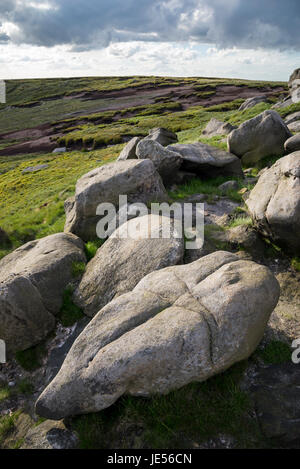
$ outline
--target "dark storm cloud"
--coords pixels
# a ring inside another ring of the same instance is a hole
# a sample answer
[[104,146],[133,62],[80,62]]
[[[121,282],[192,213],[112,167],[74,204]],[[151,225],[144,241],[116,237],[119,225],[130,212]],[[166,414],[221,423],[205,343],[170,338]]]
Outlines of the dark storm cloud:
[[[49,46],[68,44],[76,50],[83,50],[107,46],[111,42],[135,40],[177,41],[192,40],[220,45],[226,47],[234,46],[252,48],[289,48],[300,49],[300,0],[223,0],[55,0],[49,0],[47,8],[43,8],[43,1],[15,0],[1,0],[0,9],[0,23],[10,22],[19,28],[10,34],[12,42]],[[0,35],[6,33],[0,27]]]

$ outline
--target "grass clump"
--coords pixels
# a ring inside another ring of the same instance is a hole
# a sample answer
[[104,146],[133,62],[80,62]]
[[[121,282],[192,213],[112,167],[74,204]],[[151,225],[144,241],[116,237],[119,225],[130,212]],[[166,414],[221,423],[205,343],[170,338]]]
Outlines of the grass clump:
[[102,244],[103,244],[103,240],[99,240],[101,239],[94,241],[90,241],[85,244],[85,252],[87,259],[87,261],[89,261],[95,256],[97,251]]
[[239,226],[253,226],[253,222],[250,216],[236,216],[236,217],[232,219],[229,223],[229,228],[233,228]]
[[292,354],[290,346],[284,342],[274,340],[267,344],[263,350],[258,351],[259,356],[261,357],[266,364],[278,364],[287,362],[291,360],[291,356]]
[[70,327],[82,318],[84,317],[81,309],[73,303],[72,297],[73,295],[73,287],[67,287],[64,292],[63,297],[63,304],[59,313],[58,318],[63,327]]
[[294,257],[291,262],[291,266],[298,272],[300,272],[300,258],[296,257]]
[[76,261],[72,263],[72,267],[71,268],[72,272],[72,276],[75,278],[81,277],[84,273],[86,268],[86,264],[83,262],[76,262]]
[[1,385],[3,386],[0,386],[0,402],[4,400],[9,398],[11,393],[10,394],[10,390],[9,387],[5,385],[6,386]]
[[15,426],[15,421],[17,417],[17,413],[15,413],[11,415],[6,415],[2,417],[0,417],[0,445],[1,445],[6,437],[14,430]]
[[29,395],[33,393],[34,389],[34,387],[31,382],[27,379],[22,379],[18,384],[17,388],[20,394]]
[[23,351],[16,352],[15,356],[16,360],[21,367],[27,371],[34,371],[42,366],[43,358],[46,354],[46,349],[44,344],[39,344],[35,346]]

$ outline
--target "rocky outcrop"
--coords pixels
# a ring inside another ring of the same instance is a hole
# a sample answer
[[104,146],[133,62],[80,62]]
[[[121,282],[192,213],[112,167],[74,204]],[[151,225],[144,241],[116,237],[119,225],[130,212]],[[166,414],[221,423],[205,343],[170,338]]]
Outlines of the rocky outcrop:
[[154,141],[158,143],[163,146],[167,146],[177,142],[178,140],[177,135],[173,132],[164,128],[154,128],[149,131],[149,135],[146,138]]
[[259,96],[257,96],[246,99],[242,105],[240,106],[239,111],[241,111],[249,109],[257,105],[257,104],[269,102],[266,96],[262,95]]
[[231,125],[230,123],[226,123],[218,120],[214,118],[212,118],[208,123],[204,130],[203,129],[202,135],[209,138],[220,135],[228,135],[231,131],[235,129],[236,127]]
[[228,151],[229,151],[241,158],[243,164],[248,165],[255,163],[266,157],[273,156],[281,156],[284,152],[284,144],[291,134],[286,125],[277,112],[268,110],[245,122],[237,129],[230,133],[228,137]]
[[140,281],[133,291],[119,297],[104,307],[89,324],[75,342],[58,374],[41,395],[35,405],[38,415],[55,420],[69,415],[99,411],[110,406],[124,393],[137,396],[150,396],[154,394],[165,394],[194,381],[203,381],[251,355],[262,338],[267,321],[279,298],[279,286],[276,279],[266,267],[249,261],[240,261],[237,256],[220,250],[191,264],[170,267],[153,272]]
[[128,195],[128,203],[162,201],[167,199],[167,194],[162,182],[161,178],[157,172],[153,163],[148,159],[146,160],[135,160],[121,161],[104,165],[91,171],[80,178],[77,182],[75,192],[75,198],[69,199],[65,205],[66,217],[65,232],[70,232],[76,234],[86,241],[96,238],[96,226],[101,217],[96,214],[98,205],[102,203],[112,203],[117,209],[119,202],[119,194]]
[[212,177],[216,177],[221,175],[226,176],[230,176],[243,177],[241,163],[236,156],[227,152],[212,146],[201,143],[195,143],[191,144],[177,144],[166,147],[167,149],[180,154],[182,158],[182,170],[194,173],[201,176]]
[[8,351],[24,350],[36,344],[46,337],[55,325],[55,316],[59,311],[62,305],[63,292],[68,284],[74,280],[72,269],[74,262],[86,262],[83,243],[80,239],[73,235],[59,233],[26,244],[5,257],[0,262],[0,338],[5,340]]
[[[145,215],[123,224],[112,235],[97,252],[94,258],[89,262],[86,271],[74,296],[74,300],[84,311],[89,316],[93,316],[104,306],[115,297],[132,290],[143,277],[153,271],[182,262],[184,251],[184,240],[174,228],[171,219],[157,215]],[[171,234],[170,238],[162,238],[162,228]],[[125,233],[131,233],[131,237],[127,237]]]
[[292,102],[292,103],[296,103],[300,102],[300,69],[296,69],[292,74],[290,77],[289,82],[289,90]]
[[291,137],[286,141],[284,146],[286,153],[291,153],[293,152],[300,151],[300,134],[297,134]]
[[272,238],[276,244],[277,243],[286,247],[286,249],[295,253],[300,253],[300,239],[299,235],[300,229],[300,152],[294,152],[278,160],[271,168],[264,171],[253,190],[250,193],[246,201],[249,212],[258,230],[264,235]]
[[139,137],[135,137],[131,139],[123,149],[118,158],[117,161],[123,161],[129,159],[137,159],[136,153],[136,149],[137,145],[141,140],[141,138]]
[[150,139],[144,139],[137,144],[136,152],[138,159],[150,159],[153,163],[157,171],[160,175],[165,185],[171,185],[176,178],[176,174],[180,167],[181,167],[182,161],[181,155],[175,152],[165,148],[157,142]]

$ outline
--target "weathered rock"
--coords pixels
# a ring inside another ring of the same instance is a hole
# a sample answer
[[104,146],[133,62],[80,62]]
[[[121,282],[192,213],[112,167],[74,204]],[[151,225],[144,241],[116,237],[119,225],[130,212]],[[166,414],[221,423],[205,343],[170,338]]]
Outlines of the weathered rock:
[[264,172],[251,192],[246,200],[246,204],[253,220],[259,231],[264,235],[272,238],[274,242],[282,245],[290,251],[299,253],[300,245],[300,152],[294,152],[280,159],[269,169]]
[[145,138],[155,141],[159,143],[160,145],[165,146],[175,143],[178,141],[177,135],[171,131],[164,128],[154,128],[149,131],[149,135]]
[[263,433],[269,438],[275,438],[286,444],[295,442],[300,439],[300,429],[299,425],[300,415],[299,389],[300,385],[300,371],[299,366],[292,363],[284,363],[277,365],[272,365],[267,368],[261,369],[255,376],[255,380],[250,389],[255,405],[258,417]]
[[201,143],[196,143],[192,144],[177,144],[166,147],[170,150],[180,154],[183,160],[182,165],[182,170],[196,173],[203,176],[210,177],[216,177],[222,175],[243,177],[243,174],[241,164],[238,158],[234,155],[212,146]]
[[225,194],[230,190],[237,190],[239,187],[238,182],[233,180],[234,181],[228,181],[220,185],[218,188],[223,194]]
[[5,257],[0,262],[0,336],[5,342],[9,351],[23,350],[36,344],[46,337],[55,325],[55,316],[60,310],[62,303],[63,293],[67,285],[74,280],[72,273],[73,262],[85,262],[84,246],[81,240],[75,236],[59,233],[26,244]]
[[287,107],[288,107],[294,103],[290,97],[286,97],[284,100],[280,101],[272,106],[272,109],[283,109]]
[[288,125],[294,122],[300,121],[300,111],[299,111],[288,115],[285,119],[286,126],[287,125]]
[[7,246],[11,245],[11,242],[9,237],[5,231],[0,227],[0,246]]
[[75,449],[78,445],[79,440],[75,433],[67,429],[62,421],[57,422],[49,421],[45,421],[40,424],[30,429],[25,438],[20,449]]
[[289,82],[289,90],[292,102],[292,103],[296,103],[300,102],[300,69],[296,69],[292,74],[290,77]]
[[174,179],[176,178],[176,174],[182,163],[182,159],[180,155],[174,151],[171,151],[165,148],[157,142],[150,139],[142,139],[138,144],[136,150],[137,157],[140,159],[150,159],[153,163],[157,171],[160,175],[165,185],[169,185],[173,183]]
[[137,159],[136,153],[136,149],[137,145],[141,140],[141,138],[139,137],[135,137],[131,139],[123,149],[118,158],[117,161],[121,161],[129,159]]
[[150,202],[167,200],[167,194],[162,182],[161,178],[156,171],[153,163],[149,160],[128,160],[107,164],[93,170],[86,174],[77,181],[75,193],[75,199],[69,199],[65,206],[67,218],[66,217],[65,231],[76,234],[86,241],[92,239],[96,239],[96,226],[101,217],[95,214],[99,204],[104,203],[112,203],[117,209],[119,202],[119,194],[128,196],[128,203],[141,202],[145,203]]
[[228,150],[242,159],[242,163],[248,165],[256,162],[268,156],[281,156],[284,152],[284,143],[291,135],[286,125],[277,112],[268,110],[249,120],[243,123],[240,127],[229,134],[228,139]]
[[67,149],[66,147],[57,147],[59,148],[55,148],[52,152],[53,153],[64,153],[68,150]]
[[22,172],[22,174],[29,173],[34,173],[44,169],[46,169],[50,166],[47,164],[42,164],[32,167],[32,166],[25,168]]
[[245,359],[255,350],[263,335],[266,324],[279,298],[279,287],[275,278],[266,267],[247,261],[239,261],[236,255],[219,251],[190,264],[165,268],[147,275],[132,291],[117,298],[103,308],[93,319],[75,342],[58,374],[41,395],[36,404],[36,413],[47,418],[60,419],[68,415],[98,411],[110,406],[124,393],[139,396],[149,396],[153,394],[165,394],[194,381],[202,381],[225,370],[235,363]]
[[290,132],[300,132],[300,121],[295,121],[293,122],[288,125],[288,130],[289,128]]
[[226,230],[226,238],[231,248],[242,249],[251,254],[252,258],[256,259],[260,259],[263,255],[264,251],[264,244],[260,238],[257,232],[251,226],[245,225],[240,225]]
[[286,141],[284,146],[287,153],[291,153],[293,152],[300,151],[300,133],[291,137]]
[[268,102],[268,100],[266,96],[262,95],[258,96],[257,96],[246,99],[244,103],[240,106],[239,111],[241,111],[249,109],[257,105],[258,104],[265,102]]
[[231,125],[230,123],[226,123],[218,120],[214,118],[212,118],[208,123],[204,130],[203,129],[202,135],[206,137],[211,137],[221,135],[228,135],[231,131],[235,129],[236,127]]
[[[153,271],[182,262],[184,251],[184,240],[178,232],[174,231],[171,219],[157,215],[147,215],[129,221],[121,225],[97,252],[95,257],[90,261],[81,282],[74,295],[74,300],[84,311],[89,316],[93,316],[104,306],[114,298],[133,289],[144,276]],[[161,238],[162,226],[172,234],[170,238]],[[132,234],[130,238],[124,237],[128,231]],[[137,227],[136,236],[132,231]]]

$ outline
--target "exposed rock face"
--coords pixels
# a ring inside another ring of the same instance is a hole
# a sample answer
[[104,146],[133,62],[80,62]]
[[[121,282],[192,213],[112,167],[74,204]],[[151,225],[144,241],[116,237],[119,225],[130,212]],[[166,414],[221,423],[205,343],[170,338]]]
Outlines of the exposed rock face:
[[237,129],[232,132],[228,137],[228,150],[242,159],[243,164],[249,165],[269,156],[281,156],[284,152],[284,143],[291,135],[286,125],[277,112],[268,110],[245,122]]
[[258,182],[246,200],[247,206],[253,220],[257,227],[264,235],[272,238],[275,242],[285,246],[290,251],[297,253],[300,251],[300,238],[299,234],[300,230],[300,152],[295,152],[280,159],[269,169],[264,171]]
[[160,144],[160,145],[165,146],[175,143],[178,141],[177,135],[171,131],[164,128],[154,128],[149,131],[149,135],[145,138],[155,141]]
[[218,120],[214,118],[212,118],[208,123],[205,129],[203,130],[202,135],[206,137],[211,137],[221,135],[228,135],[231,131],[235,129],[236,127],[231,125],[230,123],[226,123]]
[[246,99],[244,103],[240,106],[239,111],[241,111],[252,108],[253,107],[260,103],[268,101],[266,96],[262,95],[261,95],[259,96],[258,96]]
[[285,143],[284,148],[285,146],[285,151],[288,153],[299,151],[300,151],[300,134],[296,134],[288,139]]
[[75,195],[75,199],[69,199],[65,205],[66,215],[65,231],[76,234],[86,241],[92,239],[96,239],[96,226],[101,217],[95,214],[99,203],[111,203],[118,207],[119,199],[119,194],[128,195],[128,203],[162,201],[167,199],[167,194],[162,182],[161,178],[156,171],[153,163],[149,160],[128,160],[107,164],[93,170],[86,174],[77,181]]
[[255,349],[262,338],[267,321],[278,300],[279,294],[279,283],[267,268],[249,261],[239,261],[237,256],[223,251],[218,251],[191,264],[171,267],[153,272],[145,277],[132,292],[122,295],[104,307],[93,319],[75,342],[58,374],[37,400],[36,413],[47,418],[60,419],[68,415],[98,411],[110,406],[124,393],[139,396],[149,396],[153,394],[164,394],[194,381],[203,381],[214,375],[223,371],[235,363],[247,358]]
[[300,111],[299,111],[288,115],[285,119],[286,126],[287,125],[288,125],[298,121],[300,121]]
[[140,159],[150,159],[153,163],[157,171],[160,175],[165,185],[168,185],[172,183],[176,177],[176,174],[182,163],[181,155],[175,152],[165,148],[157,142],[150,139],[144,139],[138,143],[136,150],[137,157]]
[[62,421],[57,422],[49,421],[43,421],[40,425],[36,426],[29,430],[27,434],[21,447],[21,449],[75,449],[78,444],[78,437],[72,432],[67,429]]
[[212,146],[201,143],[195,143],[191,144],[177,144],[169,146],[166,148],[180,154],[183,160],[182,165],[182,170],[196,173],[196,174],[209,177],[215,177],[221,175],[243,177],[241,163],[236,156]]
[[5,257],[0,262],[0,336],[5,342],[9,351],[23,350],[36,344],[47,336],[55,324],[55,315],[61,309],[63,293],[67,285],[74,280],[72,273],[72,266],[74,262],[86,262],[83,243],[80,239],[73,235],[59,233],[26,244]]
[[264,434],[269,438],[276,438],[285,443],[290,443],[294,442],[300,438],[300,430],[299,426],[300,412],[299,392],[300,382],[300,373],[299,366],[292,363],[285,363],[278,365],[273,365],[259,371],[256,375],[255,382],[250,389],[252,393],[261,427]]
[[[93,316],[104,306],[115,297],[132,290],[143,277],[153,271],[182,262],[184,251],[184,239],[173,229],[171,219],[157,215],[148,215],[128,221],[119,227],[97,252],[96,256],[90,261],[80,284],[74,295],[74,300],[84,311],[89,316]],[[163,225],[172,235],[169,239],[161,237]],[[128,231],[132,233],[132,238],[124,238]],[[156,237],[156,239],[150,239],[150,233]],[[133,231],[137,226],[137,232],[135,236]]]
[[289,88],[291,99],[292,99],[292,103],[296,103],[300,102],[300,69],[296,69],[292,74],[290,77],[289,82]]
[[137,145],[141,140],[141,138],[139,137],[135,137],[131,139],[123,149],[118,158],[117,161],[121,161],[129,159],[137,159],[136,153],[136,149]]

